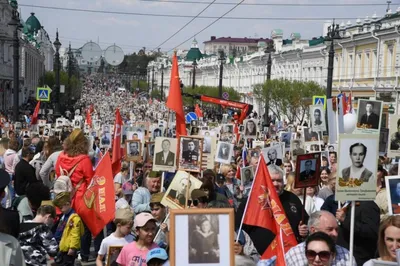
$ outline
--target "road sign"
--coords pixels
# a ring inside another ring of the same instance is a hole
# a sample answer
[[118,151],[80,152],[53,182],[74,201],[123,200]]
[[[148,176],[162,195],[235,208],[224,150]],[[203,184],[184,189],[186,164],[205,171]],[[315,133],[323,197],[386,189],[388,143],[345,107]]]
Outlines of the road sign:
[[313,105],[324,105],[324,109],[326,109],[326,96],[313,96],[313,102],[312,100]]
[[36,99],[38,101],[48,102],[50,101],[50,97],[51,89],[47,87],[39,87],[37,88]]
[[198,119],[197,115],[193,112],[190,112],[185,116],[186,122],[190,123],[191,121],[196,120]]
[[229,98],[229,93],[227,92],[223,92],[222,97],[223,99],[228,100]]

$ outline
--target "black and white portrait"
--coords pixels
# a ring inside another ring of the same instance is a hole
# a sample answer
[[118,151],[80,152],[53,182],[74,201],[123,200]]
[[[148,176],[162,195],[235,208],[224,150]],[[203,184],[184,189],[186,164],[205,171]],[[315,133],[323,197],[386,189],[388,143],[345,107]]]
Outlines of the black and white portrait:
[[250,187],[252,185],[254,177],[254,167],[252,166],[247,166],[249,167],[244,167],[240,169],[241,178],[241,182],[245,188],[248,187]]
[[[389,143],[389,129],[387,128],[382,128],[380,129],[379,140],[379,154],[382,156],[386,155],[387,153],[388,146],[391,146],[387,144]],[[389,157],[391,157],[390,155]]]
[[282,149],[280,145],[276,145],[278,146],[273,146],[268,148],[262,149],[262,153],[267,164],[268,165],[275,164],[273,165],[281,166],[282,164],[282,157],[283,159],[282,153]]
[[126,142],[126,155],[128,160],[136,161],[140,159],[142,153],[141,150],[142,146],[140,140],[130,140]]
[[292,156],[296,156],[298,155],[305,154],[305,149],[303,143],[300,139],[296,139],[291,141],[291,149]]
[[361,99],[359,99],[358,102],[357,126],[357,132],[369,133],[373,132],[375,133],[379,133],[380,125],[380,120],[382,112],[382,101],[376,101]]
[[48,127],[44,127],[43,132],[43,136],[46,137],[50,136],[50,128]]
[[222,133],[225,134],[233,134],[233,125],[231,124],[226,124],[222,126]]
[[195,127],[192,126],[190,131],[190,135],[197,136],[195,135],[199,135],[199,127],[195,126]]
[[57,118],[56,121],[56,128],[59,129],[63,127],[64,125],[64,119],[62,118]]
[[203,145],[203,140],[200,138],[181,137],[183,138],[180,138],[180,150],[179,169],[183,170],[196,172],[200,172],[201,168],[201,164]]
[[103,125],[102,128],[102,132],[105,133],[110,133],[111,132],[110,129],[110,125]]
[[219,222],[218,215],[216,214],[205,215],[201,214],[191,215],[189,222],[189,264],[214,264],[220,262],[220,256],[218,236]]
[[280,142],[284,143],[285,144],[285,148],[288,149],[290,148],[290,145],[292,133],[290,132],[279,132],[279,138]]
[[214,139],[210,136],[204,136],[203,141],[203,154],[210,154],[212,149],[212,141]]
[[163,135],[163,133],[164,129],[162,128],[156,127],[158,128],[154,128],[152,136],[153,140],[154,140],[159,137],[162,137]]
[[316,159],[306,159],[308,160],[304,160],[300,161],[300,166],[299,181],[305,181],[316,178],[317,171],[316,170],[316,163],[317,163]]
[[337,173],[336,196],[341,200],[363,200],[374,199],[376,195],[376,176],[377,170],[378,148],[379,136],[375,134],[341,134],[339,138],[339,151]]
[[230,164],[233,154],[233,147],[234,145],[227,142],[223,142],[219,141],[217,147],[217,151],[215,161],[218,162],[226,164]]
[[303,128],[303,134],[304,142],[315,142],[322,141],[322,132],[320,131],[313,131],[312,129],[308,128]]
[[315,153],[313,154],[299,154],[296,158],[295,180],[295,184],[294,184],[296,188],[304,188],[312,186],[317,186],[318,184],[319,173],[320,163],[320,153]]
[[153,165],[153,171],[166,171],[173,172],[176,167],[176,160],[177,138],[166,138],[160,137],[155,140],[154,148]]
[[151,160],[153,159],[155,150],[155,143],[153,142],[147,142],[147,147],[146,145],[147,151],[147,157]]
[[198,127],[198,123],[199,124],[197,120],[192,120],[190,123],[191,127]]
[[323,105],[311,105],[310,108],[310,113],[311,127],[313,131],[326,131],[325,114]]
[[94,120],[93,123],[95,131],[96,130],[100,130],[101,128],[101,121],[99,120]]
[[[389,130],[389,134],[390,138],[388,144],[389,148],[388,149],[388,155],[389,157],[393,157],[400,156],[400,115],[391,115],[390,118]],[[384,136],[380,136],[381,139]]]
[[105,147],[107,147],[111,145],[111,133],[108,132],[108,133],[103,132],[101,136],[100,145],[100,146]]
[[389,214],[392,215],[400,215],[400,176],[386,176],[385,178],[386,192],[387,192],[388,206]]
[[257,124],[258,124],[258,120],[252,119],[248,119],[243,121],[244,129],[244,134],[243,134],[245,138],[256,138],[257,136],[258,129]]
[[[201,187],[202,183],[200,180],[191,175],[184,171],[177,171],[161,202],[165,206],[167,206],[173,209],[181,209],[185,208],[186,200],[190,199],[191,192],[195,189],[199,189]],[[189,195],[189,198],[186,196]],[[186,190],[189,189],[189,191]]]
[[77,119],[76,118],[73,122],[74,128],[81,128],[81,121]]

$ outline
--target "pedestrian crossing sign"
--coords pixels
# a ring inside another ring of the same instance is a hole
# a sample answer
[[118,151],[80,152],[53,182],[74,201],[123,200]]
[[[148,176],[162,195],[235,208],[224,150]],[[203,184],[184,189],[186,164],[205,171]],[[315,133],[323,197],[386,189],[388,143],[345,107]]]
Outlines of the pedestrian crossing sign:
[[37,88],[36,99],[38,101],[48,102],[50,101],[50,97],[51,89],[48,87],[39,87]]
[[312,106],[313,105],[324,105],[324,109],[326,109],[326,96],[313,96]]

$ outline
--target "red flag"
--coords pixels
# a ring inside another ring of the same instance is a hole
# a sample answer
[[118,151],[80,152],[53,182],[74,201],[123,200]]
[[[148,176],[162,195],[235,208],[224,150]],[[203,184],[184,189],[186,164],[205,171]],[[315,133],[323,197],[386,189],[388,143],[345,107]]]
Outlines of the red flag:
[[258,168],[249,196],[243,219],[243,224],[265,228],[275,234],[275,237],[271,243],[262,255],[262,259],[268,259],[274,256],[277,256],[276,263],[277,266],[286,266],[284,256],[289,249],[297,245],[296,239],[279,198],[276,192],[272,182],[263,156],[260,156]]
[[37,124],[39,111],[40,111],[40,101],[38,101],[33,113],[31,121],[31,125]]
[[94,106],[92,103],[90,106],[89,112],[90,110],[90,114],[92,114],[94,111]]
[[198,117],[203,117],[203,115],[202,111],[197,103],[195,106],[195,112]]
[[352,94],[350,93],[347,99],[346,103],[347,107],[346,105],[347,109],[346,107],[346,113],[352,113]]
[[247,105],[242,111],[240,116],[239,119],[238,123],[241,124],[242,124],[245,119],[246,119],[248,110],[249,110],[249,106]]
[[179,75],[178,62],[176,54],[174,52],[171,72],[170,85],[170,89],[168,98],[166,104],[167,107],[175,111],[176,115],[176,136],[178,137],[183,135],[187,135],[184,112],[183,108],[183,104],[180,85]]
[[85,223],[93,235],[96,236],[101,232],[106,225],[114,219],[115,213],[115,198],[114,185],[111,165],[111,161],[108,151],[105,156],[100,161],[96,169],[93,177],[81,201],[83,203],[78,205],[79,206],[76,211]]
[[119,109],[117,107],[115,115],[114,134],[112,149],[112,164],[113,174],[117,174],[120,171],[121,167],[121,160],[122,156],[121,149],[121,132],[123,123],[122,122],[122,117],[121,117]]
[[86,124],[87,124],[91,127],[92,127],[92,123],[91,114],[90,110],[87,110],[86,113]]

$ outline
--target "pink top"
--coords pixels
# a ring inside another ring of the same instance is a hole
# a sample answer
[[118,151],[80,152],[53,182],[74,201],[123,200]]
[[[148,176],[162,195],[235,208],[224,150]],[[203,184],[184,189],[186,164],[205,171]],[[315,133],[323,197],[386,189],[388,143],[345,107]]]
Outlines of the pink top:
[[139,249],[136,245],[136,241],[133,242],[124,246],[121,251],[118,257],[116,262],[121,265],[124,266],[147,266],[146,260],[147,254],[151,249],[158,248],[159,246],[155,243],[153,243],[151,247],[148,249]]
[[14,170],[13,165],[14,158],[16,155],[17,154],[14,150],[8,149],[3,156],[4,160],[5,170],[10,174],[14,174]]

